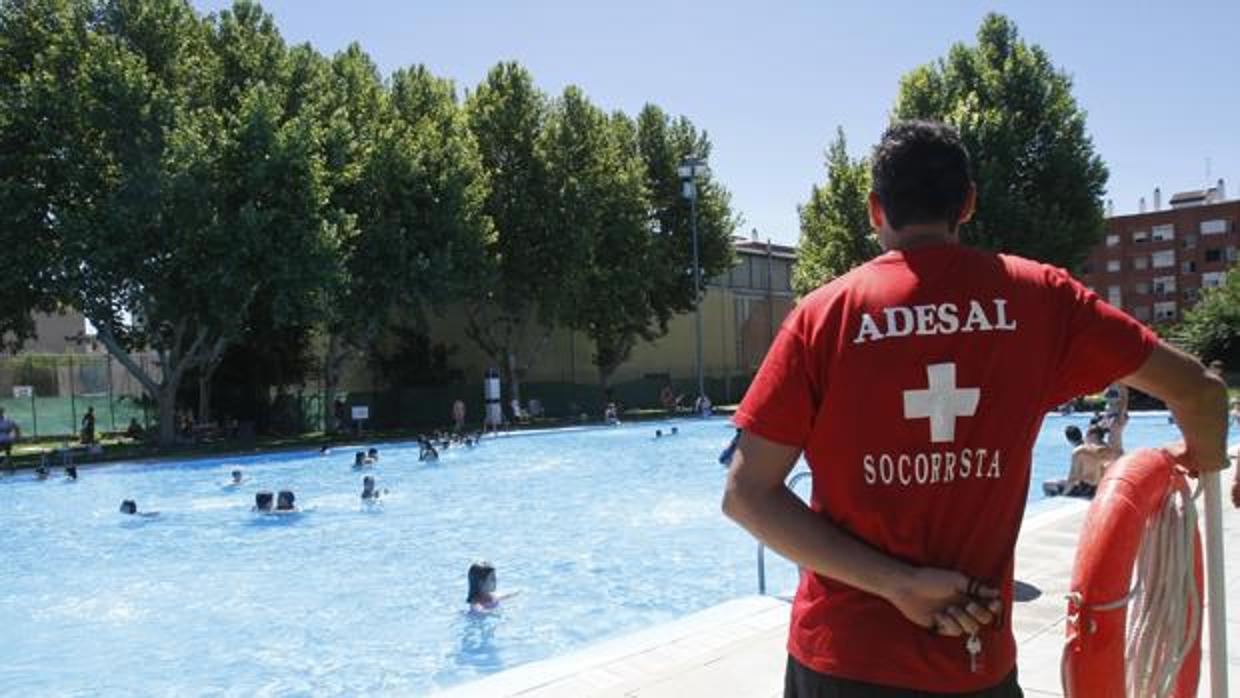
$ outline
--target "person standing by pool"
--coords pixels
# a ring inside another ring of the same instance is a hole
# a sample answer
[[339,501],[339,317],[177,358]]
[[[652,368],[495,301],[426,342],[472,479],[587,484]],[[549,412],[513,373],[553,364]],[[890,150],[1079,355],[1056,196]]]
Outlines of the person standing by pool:
[[11,457],[12,445],[20,438],[20,427],[16,422],[8,418],[3,407],[0,407],[0,448],[4,453],[4,465],[8,467]]
[[451,410],[455,433],[460,434],[464,432],[466,415],[466,406],[463,400],[457,398],[453,404]]
[[96,417],[93,406],[90,406],[82,418],[81,427],[81,443],[89,445],[95,442]]
[[[786,319],[734,418],[742,431],[723,498],[724,512],[803,570],[790,625],[785,696],[896,695],[906,691],[991,697],[1020,696],[1012,623],[1003,621],[1012,600],[1015,545],[1027,497],[1032,449],[1045,413],[1069,399],[1119,380],[1167,402],[1188,443],[1167,448],[1179,463],[1197,472],[1223,469],[1225,387],[1194,358],[1160,341],[1149,329],[1102,301],[1064,271],[1032,261],[970,248],[958,242],[958,226],[970,220],[977,199],[966,151],[954,129],[935,122],[904,122],[891,125],[873,154],[869,215],[885,253],[807,295]],[[803,452],[813,474],[813,495],[808,505],[788,490],[784,481]]]

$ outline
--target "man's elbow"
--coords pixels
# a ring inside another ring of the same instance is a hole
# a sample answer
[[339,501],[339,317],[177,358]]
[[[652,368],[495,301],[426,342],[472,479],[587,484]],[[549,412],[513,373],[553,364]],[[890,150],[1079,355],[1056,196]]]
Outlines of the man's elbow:
[[742,523],[746,520],[749,510],[749,497],[743,484],[734,477],[730,476],[727,481],[721,504],[721,509],[724,515],[736,522]]
[[1189,388],[1185,389],[1171,401],[1173,410],[1177,407],[1200,414],[1220,413],[1226,413],[1228,400],[1228,392],[1226,384],[1222,378],[1210,372],[1203,371],[1198,380]]

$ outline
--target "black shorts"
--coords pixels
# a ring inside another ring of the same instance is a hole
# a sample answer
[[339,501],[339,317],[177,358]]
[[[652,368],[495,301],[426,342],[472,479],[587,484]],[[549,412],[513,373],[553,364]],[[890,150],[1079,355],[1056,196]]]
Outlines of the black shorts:
[[996,686],[980,691],[965,693],[937,693],[898,688],[839,678],[820,673],[803,665],[789,655],[785,679],[784,698],[936,698],[950,696],[965,698],[1023,698],[1023,693],[1017,682],[1017,673],[1015,669]]

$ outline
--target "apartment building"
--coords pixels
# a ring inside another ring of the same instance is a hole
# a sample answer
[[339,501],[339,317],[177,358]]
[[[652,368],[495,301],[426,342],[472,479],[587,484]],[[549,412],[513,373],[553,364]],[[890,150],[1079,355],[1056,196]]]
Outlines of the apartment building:
[[1147,210],[1143,198],[1140,213],[1108,217],[1105,238],[1078,271],[1081,280],[1110,303],[1125,310],[1139,320],[1155,324],[1175,323],[1197,301],[1202,289],[1220,285],[1226,272],[1236,261],[1240,238],[1240,199],[1227,199],[1224,181],[1220,179],[1215,186],[1200,190],[1177,193],[1170,198],[1168,207],[1163,208],[1160,190],[1155,189],[1152,210]]

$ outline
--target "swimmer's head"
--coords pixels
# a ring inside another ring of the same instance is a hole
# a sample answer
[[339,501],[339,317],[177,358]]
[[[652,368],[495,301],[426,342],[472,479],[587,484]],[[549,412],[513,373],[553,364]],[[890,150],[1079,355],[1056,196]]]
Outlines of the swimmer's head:
[[268,491],[260,491],[255,494],[255,509],[259,511],[271,511],[273,500],[273,494]]
[[294,508],[295,496],[292,491],[285,490],[278,493],[277,501],[276,510],[291,510]]
[[661,438],[662,434],[662,431],[657,429],[655,433],[655,438]]
[[494,592],[496,588],[496,569],[489,561],[481,560],[472,564],[468,571],[468,579],[469,589],[467,602],[472,603],[478,600],[482,595]]
[[368,450],[368,456],[372,458],[376,458],[378,455],[378,449],[373,447]]
[[1076,445],[1080,445],[1083,441],[1082,434],[1079,428],[1074,425],[1067,425],[1064,430],[1064,435],[1071,444]]
[[362,451],[357,451],[355,454],[355,464],[363,464],[365,459],[365,453]]
[[132,515],[137,513],[136,503],[132,500],[124,500],[120,506],[120,513]]
[[234,482],[240,482],[242,479],[242,471],[238,469],[235,469],[230,472]]
[[374,489],[375,482],[373,477],[368,475],[363,478],[363,492],[365,493],[372,492]]
[[65,473],[67,477],[71,479],[76,480],[78,475],[76,466],[67,466],[65,469]]
[[678,427],[672,427],[671,430],[671,434],[673,435],[677,435],[678,433]]

